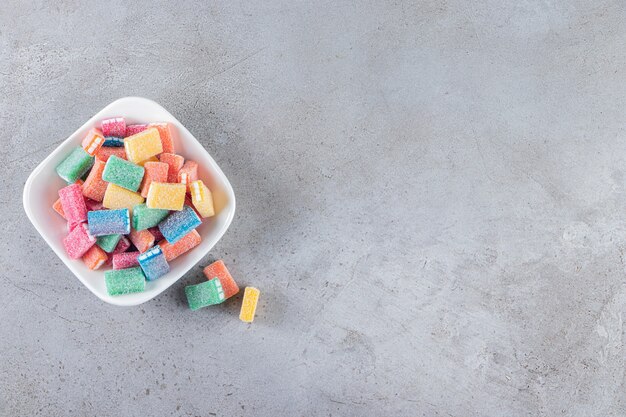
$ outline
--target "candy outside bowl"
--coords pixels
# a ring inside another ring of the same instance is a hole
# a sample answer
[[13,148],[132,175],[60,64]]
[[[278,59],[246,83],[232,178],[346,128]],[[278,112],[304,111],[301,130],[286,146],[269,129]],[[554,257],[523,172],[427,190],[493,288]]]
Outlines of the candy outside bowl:
[[[233,189],[227,178],[217,164],[202,145],[179,121],[160,105],[151,100],[138,97],[126,97],[114,101],[96,114],[71,135],[35,168],[26,181],[23,194],[23,205],[28,217],[36,229],[56,254],[76,277],[96,296],[107,303],[122,306],[132,306],[141,304],[157,296],[177,281],[204,257],[226,232],[234,216],[236,203]],[[147,281],[145,292],[110,297],[105,287],[104,272],[109,266],[93,271],[86,266],[81,259],[70,259],[66,253],[62,241],[67,233],[66,221],[52,209],[52,205],[58,197],[58,190],[67,184],[55,173],[55,168],[73,148],[81,145],[81,141],[91,127],[98,127],[101,120],[113,117],[125,117],[128,124],[159,122],[167,122],[171,124],[176,153],[199,164],[199,176],[212,191],[216,213],[213,217],[205,219],[197,229],[202,238],[201,244],[170,262],[170,272],[154,281]]]

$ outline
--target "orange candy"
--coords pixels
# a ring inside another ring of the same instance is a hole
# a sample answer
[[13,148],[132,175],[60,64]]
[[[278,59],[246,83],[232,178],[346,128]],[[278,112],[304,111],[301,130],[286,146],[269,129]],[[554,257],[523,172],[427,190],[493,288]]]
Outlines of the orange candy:
[[85,138],[83,139],[82,144],[83,149],[91,156],[93,156],[97,153],[104,143],[105,139],[101,131],[97,129],[93,128],[94,129],[90,129]]
[[123,159],[127,159],[125,149],[122,147],[108,147],[102,146],[95,155],[95,158],[104,162],[106,162],[111,155],[115,155]]
[[145,172],[140,188],[142,197],[147,197],[150,185],[153,181],[156,182],[167,182],[168,171],[169,169],[169,165],[165,163],[161,162],[146,162],[144,165]]
[[169,123],[149,123],[148,128],[154,127],[158,130],[162,145],[162,152],[167,153],[175,153],[173,140],[171,130]]
[[201,241],[201,237],[196,230],[193,230],[173,244],[171,244],[164,239],[159,242],[158,244],[161,248],[168,262],[172,261],[179,256],[187,252],[193,248],[199,245]]
[[144,252],[153,246],[155,238],[149,230],[145,229],[146,230],[137,231],[133,229],[130,233],[129,237],[134,246],[142,253]]
[[102,173],[105,167],[106,163],[98,159],[96,159],[92,168],[82,187],[82,191],[84,196],[100,203],[103,199],[108,183],[102,179]]
[[239,288],[237,284],[232,277],[222,260],[218,260],[204,268],[203,272],[209,281],[214,278],[218,278],[222,286],[224,293],[226,299],[231,297],[239,292]]
[[182,156],[171,153],[162,153],[159,157],[160,161],[169,165],[168,174],[167,182],[178,182],[178,172],[182,167],[184,163],[184,159]]
[[52,208],[60,215],[65,219],[65,214],[63,210],[60,198],[59,198],[53,203]]
[[82,258],[87,267],[92,270],[95,270],[99,268],[107,261],[108,257],[107,253],[103,250],[97,245],[93,245],[82,257]]
[[198,179],[198,165],[196,162],[187,160],[178,172],[177,179],[178,182],[186,185],[186,192],[189,193],[190,191],[190,183]]

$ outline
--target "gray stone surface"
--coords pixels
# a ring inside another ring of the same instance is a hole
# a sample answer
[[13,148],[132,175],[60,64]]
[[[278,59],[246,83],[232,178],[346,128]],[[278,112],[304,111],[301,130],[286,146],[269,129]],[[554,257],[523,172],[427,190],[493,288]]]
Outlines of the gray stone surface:
[[[624,254],[626,247],[626,82],[626,15],[623,2],[550,1],[303,1],[38,1],[0,1],[0,286],[0,416],[165,416],[625,416],[623,315],[626,305]],[[183,287],[202,279],[199,266],[161,296],[137,308],[118,308],[100,302],[62,265],[27,220],[20,202],[25,177],[56,145],[107,103],[126,95],[146,96],[164,105],[199,138],[228,175],[238,196],[238,212],[229,231],[204,261],[223,257],[242,285],[256,285],[263,291],[257,319],[251,326],[238,321],[239,299],[192,314],[185,306]]]

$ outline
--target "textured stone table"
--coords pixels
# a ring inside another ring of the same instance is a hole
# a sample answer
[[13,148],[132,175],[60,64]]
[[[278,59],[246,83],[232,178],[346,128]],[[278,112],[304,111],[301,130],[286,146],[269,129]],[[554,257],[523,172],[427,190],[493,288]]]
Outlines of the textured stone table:
[[[457,416],[625,416],[623,315],[626,305],[624,262],[626,243],[626,15],[622,2],[487,1],[482,6],[463,1],[387,2],[201,1],[0,1],[0,286],[0,416]],[[186,308],[183,287],[203,279],[199,265],[160,297],[137,308],[118,308],[102,303],[68,272],[26,219],[20,200],[25,177],[55,146],[107,103],[126,95],[146,96],[164,105],[198,137],[228,175],[238,198],[237,214],[228,232],[201,264],[223,257],[242,285],[256,285],[263,291],[256,321],[251,326],[238,321],[240,299],[193,313]]]

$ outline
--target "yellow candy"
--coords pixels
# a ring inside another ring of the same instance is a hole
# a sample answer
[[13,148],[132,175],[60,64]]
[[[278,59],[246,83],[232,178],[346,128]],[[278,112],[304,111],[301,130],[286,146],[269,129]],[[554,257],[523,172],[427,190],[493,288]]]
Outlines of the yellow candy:
[[184,205],[186,190],[186,185],[178,183],[167,183],[151,182],[146,201],[147,208],[151,208],[173,210],[178,211],[182,210]]
[[159,162],[159,159],[155,156],[153,156],[149,158],[138,163],[137,164],[137,165],[144,166],[145,163],[150,162]]
[[111,183],[109,183],[105,192],[103,201],[103,205],[105,208],[114,209],[127,208],[130,210],[136,205],[143,203],[144,199],[141,195]]
[[126,153],[129,160],[134,163],[138,163],[158,154],[162,153],[163,149],[158,130],[155,128],[150,128],[124,139],[124,144]]
[[215,214],[212,195],[210,190],[205,186],[202,180],[196,180],[190,184],[192,200],[193,205],[202,218],[210,217]]
[[260,292],[257,288],[251,287],[246,287],[245,289],[239,318],[243,321],[249,323],[253,322]]

